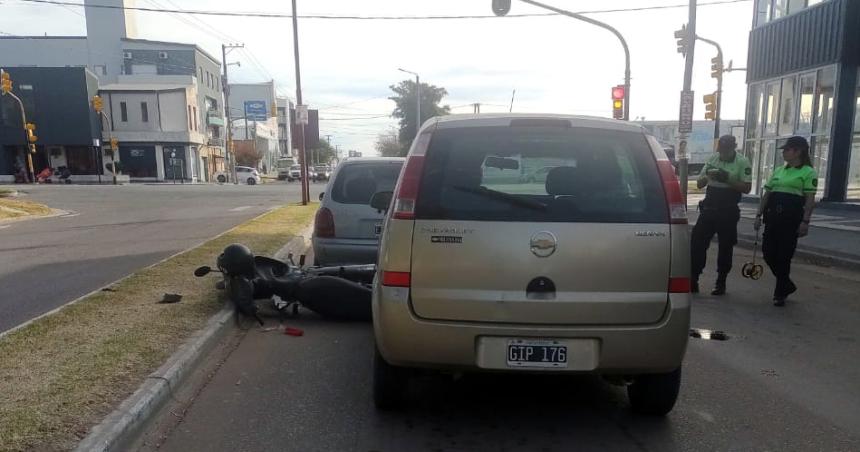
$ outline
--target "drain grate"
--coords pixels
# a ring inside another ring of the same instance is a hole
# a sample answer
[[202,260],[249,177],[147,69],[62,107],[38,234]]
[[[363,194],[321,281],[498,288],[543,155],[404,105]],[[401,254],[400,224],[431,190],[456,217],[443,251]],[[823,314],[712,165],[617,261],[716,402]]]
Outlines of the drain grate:
[[707,340],[711,340],[724,341],[729,339],[729,336],[725,332],[717,330],[712,330],[696,328],[691,328],[689,331],[689,336],[695,338]]

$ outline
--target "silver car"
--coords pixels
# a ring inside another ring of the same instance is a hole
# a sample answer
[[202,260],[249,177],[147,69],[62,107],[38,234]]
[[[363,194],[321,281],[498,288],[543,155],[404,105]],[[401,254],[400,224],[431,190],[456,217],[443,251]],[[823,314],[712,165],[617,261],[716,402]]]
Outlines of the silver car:
[[[455,115],[435,118],[425,123],[411,148],[394,193],[381,238],[377,274],[373,290],[373,318],[377,349],[374,365],[374,400],[379,409],[403,405],[406,385],[414,370],[562,373],[597,373],[626,386],[632,407],[642,413],[665,414],[673,408],[678,393],[690,322],[689,246],[686,211],[675,172],[659,143],[636,124],[595,118],[542,115]],[[549,168],[544,179],[526,177],[541,168]],[[378,194],[372,204],[384,209],[384,194]]]
[[404,158],[362,158],[345,160],[335,170],[321,198],[321,205],[316,215],[312,241],[315,263],[321,265],[367,264],[376,262],[379,236],[381,232],[383,213],[369,205],[371,198],[376,192],[392,191],[403,164]]

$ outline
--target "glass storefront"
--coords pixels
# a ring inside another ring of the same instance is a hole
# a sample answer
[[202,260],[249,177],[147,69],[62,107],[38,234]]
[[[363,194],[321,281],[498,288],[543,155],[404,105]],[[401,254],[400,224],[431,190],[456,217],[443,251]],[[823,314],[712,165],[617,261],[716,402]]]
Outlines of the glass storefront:
[[756,0],[755,13],[755,26],[761,26],[773,20],[779,19],[799,12],[807,8],[820,3],[826,0]]
[[[749,88],[749,103],[747,110],[745,151],[753,166],[753,192],[760,195],[762,186],[771,175],[775,166],[783,164],[782,155],[777,147],[787,138],[794,135],[804,136],[810,141],[812,161],[819,176],[819,199],[823,194],[829,158],[829,143],[833,120],[836,73],[835,65],[818,69],[787,75],[781,78],[752,84]],[[860,161],[855,172],[860,173]],[[856,183],[860,186],[860,174]]]
[[857,89],[855,93],[855,111],[853,127],[853,135],[848,178],[847,199],[852,200],[860,200],[860,69],[858,69]]

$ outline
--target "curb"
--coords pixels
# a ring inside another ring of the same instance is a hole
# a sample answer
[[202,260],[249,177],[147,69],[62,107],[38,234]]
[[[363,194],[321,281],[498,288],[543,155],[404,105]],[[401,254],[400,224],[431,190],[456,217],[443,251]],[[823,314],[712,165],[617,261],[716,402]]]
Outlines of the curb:
[[[143,430],[150,418],[173,396],[173,392],[194,369],[199,362],[235,326],[233,309],[227,306],[209,319],[205,327],[191,336],[160,368],[148,376],[139,388],[101,422],[91,429],[89,434],[75,448],[75,452],[85,452],[96,451],[105,452],[125,450]],[[290,252],[299,253],[305,250],[310,239],[311,226],[303,230],[278,251],[274,256],[285,255]]]

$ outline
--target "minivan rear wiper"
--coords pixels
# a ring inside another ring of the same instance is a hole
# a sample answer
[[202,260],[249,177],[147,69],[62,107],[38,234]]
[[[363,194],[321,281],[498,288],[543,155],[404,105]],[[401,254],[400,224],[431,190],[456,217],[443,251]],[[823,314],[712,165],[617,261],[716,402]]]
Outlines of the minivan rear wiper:
[[452,187],[458,190],[481,195],[495,199],[506,201],[510,203],[535,210],[546,211],[548,206],[544,203],[515,195],[487,188],[482,186],[474,187],[470,187],[455,185]]

